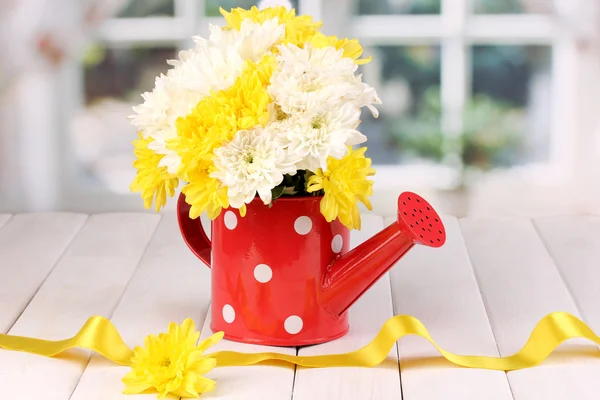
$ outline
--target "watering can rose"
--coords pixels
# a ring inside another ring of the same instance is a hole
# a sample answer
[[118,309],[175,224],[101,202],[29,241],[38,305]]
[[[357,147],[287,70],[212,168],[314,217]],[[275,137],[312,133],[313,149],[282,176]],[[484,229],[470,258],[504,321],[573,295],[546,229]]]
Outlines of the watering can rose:
[[361,59],[363,51],[357,40],[340,39],[320,33],[321,24],[308,16],[297,16],[294,10],[279,6],[262,10],[237,8],[228,12],[221,10],[226,22],[225,27],[211,26],[209,38],[194,37],[195,48],[180,52],[178,59],[167,61],[171,68],[156,78],[155,89],[142,95],[144,102],[135,108],[132,122],[138,131],[139,139],[134,142],[137,174],[130,188],[140,193],[147,208],[155,204],[157,212],[174,195],[180,182],[185,182],[182,191],[189,206],[189,217],[194,219],[204,213],[214,220],[226,209],[233,208],[243,217],[249,204],[256,198],[269,207],[280,197],[320,197],[322,213],[328,222],[338,219],[349,229],[360,229],[359,201],[371,208],[368,198],[372,193],[373,181],[367,179],[375,173],[364,152],[366,148],[353,150],[353,146],[365,143],[367,139],[358,129],[362,107],[366,107],[377,117],[375,105],[382,104],[374,88],[363,82],[356,70],[370,59]]

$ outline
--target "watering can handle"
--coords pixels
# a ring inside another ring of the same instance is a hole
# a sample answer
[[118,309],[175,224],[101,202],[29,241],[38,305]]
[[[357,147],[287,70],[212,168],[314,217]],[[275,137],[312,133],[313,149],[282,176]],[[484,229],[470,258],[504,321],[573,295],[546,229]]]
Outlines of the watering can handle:
[[178,200],[177,207],[177,217],[181,233],[185,242],[192,252],[210,268],[211,266],[211,243],[206,234],[202,225],[200,218],[192,219],[189,216],[191,206],[185,201],[185,194],[181,193]]

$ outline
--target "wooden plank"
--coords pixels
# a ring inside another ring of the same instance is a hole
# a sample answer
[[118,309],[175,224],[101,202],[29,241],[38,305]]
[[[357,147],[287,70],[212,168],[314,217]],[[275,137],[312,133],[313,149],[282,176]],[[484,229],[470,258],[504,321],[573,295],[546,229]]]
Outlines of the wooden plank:
[[[9,332],[13,335],[36,337],[52,340],[62,339],[72,336],[91,315],[111,316],[160,218],[158,215],[140,214],[105,214],[91,216],[75,238],[28,306]],[[3,399],[22,399],[25,394],[30,399],[64,400],[70,397],[90,357],[90,352],[78,350],[62,358],[47,358],[20,352],[0,352],[0,385]]]
[[15,215],[11,220],[4,219],[5,224],[0,231],[0,272],[3,277],[0,281],[0,332],[7,332],[25,308],[75,236],[85,221],[87,217],[81,214],[59,213],[42,213]]
[[[517,218],[473,218],[461,220],[461,228],[471,258],[501,355],[505,356],[515,353],[523,346],[536,323],[546,314],[556,311],[565,311],[580,316],[576,306],[555,265],[530,220]],[[597,347],[584,340],[573,340],[561,346],[560,351],[540,366],[507,373],[515,400],[528,399],[562,400],[566,399],[591,400],[600,398],[600,358],[589,357],[589,353],[598,354]],[[572,353],[565,357],[565,351],[588,352],[588,357],[578,356]]]
[[546,246],[549,253],[554,260],[571,294],[574,298],[580,312],[585,319],[596,332],[600,332],[600,218],[592,216],[560,216],[558,217],[545,217],[534,220],[535,225]]
[[[257,399],[264,400],[275,400],[291,398],[294,379],[294,368],[284,364],[271,363],[247,367],[231,367],[217,368],[210,373],[210,377],[218,383],[215,391],[201,396],[207,399],[232,400],[240,399],[247,400]],[[292,355],[296,355],[296,347],[274,347],[240,343],[222,339],[211,351],[217,351],[226,350],[244,352],[278,352]],[[209,308],[201,333],[201,340],[205,339],[214,333],[210,330],[211,317]],[[206,223],[205,229],[209,227]]]
[[[201,395],[205,399],[235,400],[239,399],[246,400],[275,400],[291,398],[293,386],[295,369],[285,364],[270,363],[256,366],[240,367],[226,367],[213,369],[209,377],[217,382],[216,391]],[[240,343],[223,339],[217,345],[213,347],[211,351],[221,351],[225,350],[251,353],[264,352],[275,352],[295,355],[297,352],[295,347],[274,347]],[[210,328],[211,319],[210,306],[201,331],[201,341],[214,334]],[[206,230],[208,225],[204,224]]]
[[[447,244],[437,249],[417,245],[403,257],[391,271],[392,290],[396,314],[406,314],[414,316],[422,321],[440,346],[454,353],[498,356],[498,351],[473,271],[456,218],[442,216],[447,232]],[[416,400],[450,399],[465,400],[504,400],[513,399],[505,372],[457,368],[444,361],[437,350],[426,340],[416,337],[407,337],[398,342],[403,393],[407,399]]]
[[[201,329],[210,301],[210,270],[192,254],[181,238],[175,213],[167,213],[163,217],[149,245],[117,308],[112,319],[127,344],[132,348],[142,344],[146,335],[166,332],[170,322],[182,323],[185,318],[192,318],[196,323],[197,329]],[[122,394],[124,386],[120,379],[129,371],[129,367],[120,367],[108,362],[101,356],[95,354],[92,358],[71,398],[73,400],[131,399],[131,396]],[[139,398],[157,399],[155,394],[134,396]]]
[[[355,399],[398,399],[402,398],[397,358],[397,350],[395,346],[390,352],[387,361],[378,368],[339,368],[315,369],[297,368],[293,396],[293,400],[342,399],[348,400]],[[313,355],[339,353],[355,350],[363,346],[372,340],[385,321],[393,315],[392,301],[389,274],[385,274],[374,286],[367,291],[359,301],[352,306],[349,317],[351,326],[350,331],[346,336],[328,343],[299,349],[299,355]],[[362,231],[352,231],[352,246],[356,246],[380,231],[383,227],[383,218],[372,215],[364,215]]]
[[[291,398],[294,378],[294,368],[287,365],[265,365],[242,367],[226,367],[213,369],[209,377],[217,382],[216,391],[201,396],[207,399],[232,400],[236,399],[251,400],[278,400]],[[215,351],[228,350],[248,353],[265,352],[275,352],[296,355],[296,347],[273,347],[239,343],[227,340],[223,340],[211,349]],[[214,333],[210,329],[211,316],[208,312],[201,334],[201,339],[205,339]]]
[[11,215],[9,214],[0,214],[0,227],[1,227],[10,219]]

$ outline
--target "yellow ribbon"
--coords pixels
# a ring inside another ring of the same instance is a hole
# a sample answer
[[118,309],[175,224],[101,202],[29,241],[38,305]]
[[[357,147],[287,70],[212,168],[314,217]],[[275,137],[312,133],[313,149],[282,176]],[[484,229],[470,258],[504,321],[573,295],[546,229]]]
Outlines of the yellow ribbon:
[[[272,352],[260,353],[244,353],[229,351],[221,351],[206,355],[217,359],[217,366],[246,366],[268,361],[277,360],[300,366],[313,368],[332,367],[373,367],[383,362],[396,341],[407,335],[415,335],[429,340],[438,350],[445,359],[454,364],[462,367],[509,371],[532,367],[542,362],[564,341],[575,338],[585,338],[600,345],[600,338],[581,320],[570,314],[562,312],[555,312],[546,316],[536,325],[524,347],[515,354],[505,357],[497,357],[458,355],[447,351],[437,345],[423,324],[414,317],[405,315],[395,316],[386,321],[377,335],[371,342],[359,350],[342,354],[311,356],[294,356]],[[54,341],[0,334],[0,347],[9,350],[22,351],[34,354],[51,357],[76,347],[92,350],[121,365],[130,365],[133,352],[123,341],[117,330],[111,322],[103,317],[96,316],[89,319],[78,333],[70,339]]]
[[52,357],[60,354],[72,348],[83,348],[95,351],[110,360],[122,365],[131,365],[131,359],[134,353],[124,342],[117,330],[110,320],[100,316],[90,317],[77,334],[73,338],[57,341],[51,341],[33,338],[0,334],[0,347],[9,350],[19,351],[48,357]]

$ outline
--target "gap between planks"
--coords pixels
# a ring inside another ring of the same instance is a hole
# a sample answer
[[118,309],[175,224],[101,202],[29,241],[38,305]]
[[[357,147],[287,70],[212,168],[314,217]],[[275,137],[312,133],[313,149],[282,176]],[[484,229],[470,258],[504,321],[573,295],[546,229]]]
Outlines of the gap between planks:
[[9,214],[0,214],[0,230],[4,224],[11,218],[11,215]]
[[[396,313],[413,315],[423,322],[435,341],[444,349],[459,354],[476,354],[498,356],[497,346],[467,252],[457,219],[443,214],[441,218],[446,228],[447,237],[446,244],[440,248],[432,248],[418,245],[412,248],[398,263],[391,272],[392,291]],[[447,399],[466,400],[509,400],[513,398],[506,375],[503,371],[495,371],[459,368],[444,360],[436,348],[426,340],[418,337],[407,337],[398,342],[399,359],[403,393],[408,399],[425,400]],[[386,225],[395,222],[395,218],[387,218]]]
[[[341,383],[345,383],[347,393],[333,398],[355,399],[370,398],[360,396],[371,390],[378,390],[375,384],[384,380],[371,379],[369,375],[389,377],[393,375],[393,384],[399,390],[393,398],[398,399],[400,394],[396,352],[394,348],[393,353],[395,366],[393,371],[383,371],[375,369],[335,368],[314,370],[298,368],[284,364],[218,368],[211,372],[210,377],[217,381],[217,391],[202,396],[207,398],[232,399],[269,399],[278,400],[284,398],[303,399],[331,399],[324,386],[315,381],[326,377],[328,381],[327,388],[339,388]],[[292,355],[314,352],[318,354],[327,354],[353,350],[369,341],[380,327],[380,323],[367,323],[369,332],[362,328],[357,329],[355,320],[355,327],[346,337],[325,345],[296,348],[297,347],[274,347],[245,344],[224,340],[218,343],[214,350],[229,350],[247,352],[259,352],[270,351],[281,352]],[[366,228],[361,233],[353,232],[353,245],[382,230],[382,218],[369,216],[364,221]],[[386,276],[366,297],[381,298],[381,293],[389,293],[389,280]],[[201,339],[211,336],[209,311],[202,330]],[[387,300],[387,305],[391,317],[391,300]],[[350,313],[355,313],[360,304],[356,304]],[[364,375],[361,379],[358,375],[358,369]],[[365,310],[365,300],[360,300],[364,303],[362,314]],[[353,394],[348,388],[355,389]],[[342,349],[340,345],[347,347]]]
[[533,225],[548,253],[552,258],[558,273],[583,319],[594,328],[600,329],[600,314],[597,305],[600,301],[600,276],[598,266],[600,258],[600,217],[579,215],[573,216],[540,217],[532,220]]
[[[293,396],[293,400],[366,399],[400,399],[402,394],[397,355],[397,348],[395,344],[383,364],[374,368],[353,367],[314,369],[297,367]],[[302,356],[342,353],[356,350],[371,341],[386,320],[393,316],[393,310],[389,274],[385,273],[350,309],[349,314],[350,332],[345,336],[334,341],[315,346],[301,347],[297,353]],[[375,215],[363,215],[363,228],[359,231],[352,231],[351,240],[351,248],[355,247],[383,229],[383,218]]]
[[[185,318],[192,318],[196,323],[196,327],[200,328],[205,318],[210,298],[210,270],[188,250],[180,234],[175,214],[166,213],[161,220],[138,266],[113,314],[112,322],[118,327],[125,342],[132,348],[137,345],[141,345],[146,335],[165,332],[170,322],[182,323]],[[128,399],[132,397],[122,394],[121,378],[128,372],[129,367],[117,367],[95,354],[90,361],[71,397],[74,400]],[[156,394],[135,395],[140,398],[156,399]]]
[[[546,250],[550,252],[550,248],[548,244],[544,242],[545,246],[546,246]],[[554,266],[557,268],[559,268],[559,266],[556,262]],[[204,267],[200,265],[199,268],[203,268]],[[573,301],[575,301],[575,298],[573,298]],[[565,279],[564,276],[561,278]],[[575,297],[577,294],[578,293],[575,293]],[[394,301],[397,301],[395,298]],[[161,329],[164,329],[162,326]],[[123,298],[125,297],[123,294]],[[122,299],[121,302],[123,301]],[[292,382],[294,381],[293,379]],[[6,222],[5,220],[4,222]],[[1,233],[1,229],[0,231]],[[398,273],[400,273],[399,271]],[[296,350],[295,348],[294,350]],[[393,291],[392,292],[393,294]],[[293,389],[293,386],[292,387]]]
[[87,219],[86,215],[70,213],[34,213],[16,215],[4,221],[4,226],[0,228],[0,266],[2,275],[11,278],[0,281],[0,308],[4,311],[0,317],[0,332],[8,332],[13,326],[38,292],[84,224]]
[[[400,391],[400,399],[404,399],[404,392],[402,382],[399,346],[398,341],[396,341],[395,347],[397,363],[398,371],[398,379]],[[389,287],[391,297],[392,305],[392,312],[393,316],[396,316],[396,301],[393,288],[393,283],[391,277],[391,272],[389,272],[389,283],[390,289]],[[384,228],[389,224],[387,219],[384,219]],[[395,218],[390,222],[395,224]]]
[[[50,340],[63,339],[75,333],[91,315],[111,315],[135,269],[160,217],[131,213],[114,214],[99,214],[90,217],[73,240],[44,283],[9,333],[16,335],[40,337]],[[0,352],[0,369],[8,371],[0,376],[0,384],[3,388],[3,398],[22,398],[22,387],[27,386],[29,397],[57,400],[68,399],[84,370],[83,364],[88,362],[91,351],[70,351],[70,358],[79,358],[80,362],[59,358],[50,359],[25,353],[13,352]],[[34,380],[38,385],[27,385]]]
[[[143,259],[155,237],[160,223],[164,218],[160,214],[159,220],[152,233],[141,254],[133,272],[130,278],[127,282],[117,302],[115,307],[110,314],[109,320],[114,323],[114,317],[115,313],[122,301],[124,296],[137,272]],[[86,362],[83,371],[76,382],[70,395],[69,394],[69,399],[73,399],[76,392],[81,382],[81,380],[85,373],[89,369],[90,363],[96,359],[103,357],[93,352]],[[119,335],[123,338],[123,333],[119,331]],[[105,362],[108,361],[104,359],[101,361]]]
[[[464,218],[460,222],[471,260],[476,273],[501,355],[505,356],[515,353],[524,345],[536,323],[546,314],[556,311],[566,311],[579,316],[578,308],[566,287],[554,261],[529,218],[487,217],[483,218]],[[600,360],[593,357],[578,357],[565,351],[586,352],[597,352],[598,348],[583,340],[573,340],[562,345],[541,365],[534,368],[508,372],[508,377],[516,400],[535,399],[556,399],[571,398],[595,400],[600,396],[600,384],[595,378],[600,370]]]

